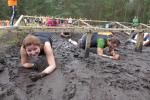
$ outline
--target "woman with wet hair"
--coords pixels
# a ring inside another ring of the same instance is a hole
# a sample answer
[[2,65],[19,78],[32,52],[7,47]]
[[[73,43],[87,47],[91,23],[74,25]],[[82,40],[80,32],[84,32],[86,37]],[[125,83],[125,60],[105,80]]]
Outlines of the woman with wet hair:
[[[41,67],[45,67],[45,68],[42,72],[35,74],[30,75],[31,80],[34,81],[35,81],[47,75],[53,71],[56,67],[55,61],[52,48],[52,39],[50,33],[42,32],[37,32],[27,35],[23,41],[20,51],[21,57],[21,65],[25,68],[41,69],[39,68]],[[43,64],[45,63],[43,61],[40,57],[41,55],[45,55],[46,59],[45,59],[47,63],[47,66]]]

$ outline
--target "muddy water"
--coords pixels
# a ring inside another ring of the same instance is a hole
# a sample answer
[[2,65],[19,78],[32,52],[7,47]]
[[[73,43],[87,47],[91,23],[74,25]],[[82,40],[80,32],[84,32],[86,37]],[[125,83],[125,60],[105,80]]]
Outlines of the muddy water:
[[[107,58],[102,58],[91,52],[89,58],[84,58],[84,50],[75,47],[71,44],[65,39],[58,36],[60,35],[53,34],[54,41],[53,45],[55,58],[57,63],[57,68],[54,72],[40,80],[36,82],[32,82],[29,78],[29,73],[33,72],[33,70],[25,69],[19,66],[20,57],[19,54],[19,45],[7,46],[0,46],[2,48],[0,54],[0,100],[150,100],[150,47],[144,48],[143,53],[135,53],[132,46],[125,46],[123,43],[126,41],[127,37],[125,34],[114,34],[121,40],[122,44],[118,51],[121,55],[121,60],[117,61],[112,60]],[[75,35],[75,40],[80,37]]]

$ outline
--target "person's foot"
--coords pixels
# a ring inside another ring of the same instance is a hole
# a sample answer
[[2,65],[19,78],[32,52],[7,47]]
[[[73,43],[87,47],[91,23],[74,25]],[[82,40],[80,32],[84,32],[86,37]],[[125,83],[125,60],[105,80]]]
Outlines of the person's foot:
[[61,36],[65,38],[70,38],[71,37],[71,33],[67,32],[63,32],[62,31]]

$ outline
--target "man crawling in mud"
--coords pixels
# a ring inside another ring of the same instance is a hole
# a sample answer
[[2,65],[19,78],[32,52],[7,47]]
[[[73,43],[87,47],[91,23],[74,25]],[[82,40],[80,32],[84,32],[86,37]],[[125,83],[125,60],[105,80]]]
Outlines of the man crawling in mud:
[[[30,75],[30,77],[32,81],[36,81],[41,78],[47,75],[53,71],[56,67],[55,61],[52,48],[52,41],[50,33],[40,32],[36,32],[34,33],[28,34],[23,41],[20,51],[21,57],[21,66],[25,67],[23,68],[28,68],[37,69],[37,70],[44,67],[44,69],[42,69],[42,72]],[[45,61],[43,60],[43,56],[45,57]],[[43,63],[46,61],[47,64],[45,64]]]
[[[131,43],[136,44],[137,42],[138,33],[133,31],[132,31],[130,39],[127,40],[125,44],[127,45],[127,44]],[[148,32],[144,32],[143,41],[143,46],[150,46],[150,33]]]
[[[120,58],[119,54],[116,53],[115,50],[118,46],[119,48],[120,43],[121,42],[117,39],[111,36],[114,35],[110,32],[96,32],[94,33],[93,34],[91,40],[91,47],[96,48],[97,48],[97,54],[103,57],[106,57],[111,58],[115,60],[119,60]],[[80,46],[78,47],[85,49],[86,41],[86,34],[84,34],[79,41],[78,45]]]

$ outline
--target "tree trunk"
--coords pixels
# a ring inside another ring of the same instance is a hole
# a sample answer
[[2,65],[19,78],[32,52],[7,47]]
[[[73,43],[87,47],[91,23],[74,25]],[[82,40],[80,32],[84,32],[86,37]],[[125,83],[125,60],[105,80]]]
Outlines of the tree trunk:
[[91,39],[92,35],[91,29],[87,34],[86,42],[85,53],[85,57],[89,57],[89,51],[91,43]]
[[137,40],[135,47],[135,52],[142,52],[143,42],[143,32],[139,32],[137,38],[136,42]]

